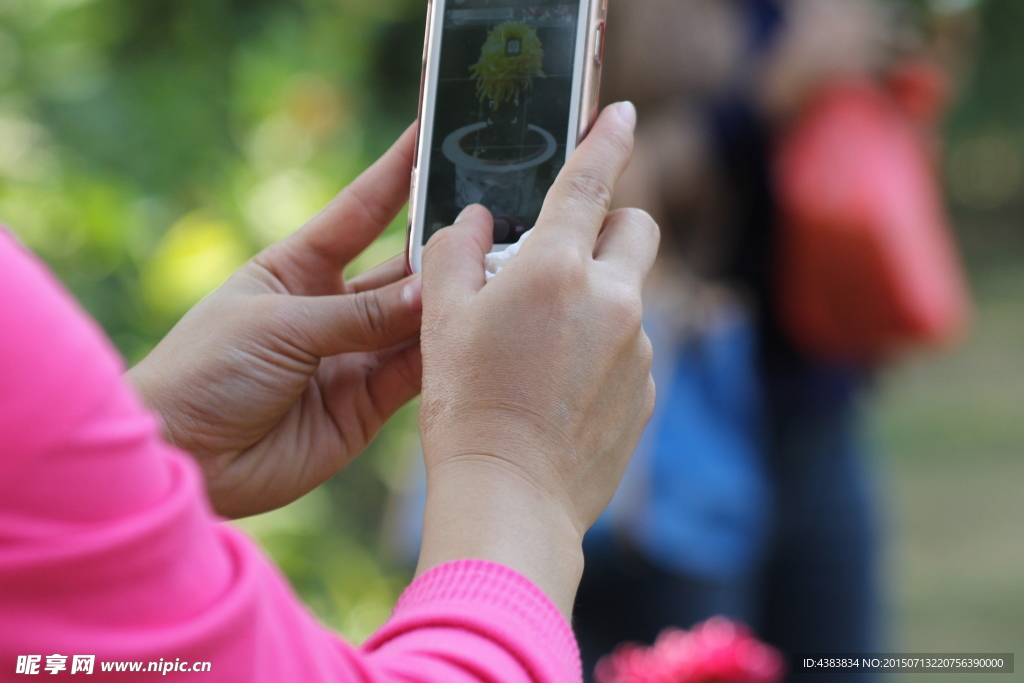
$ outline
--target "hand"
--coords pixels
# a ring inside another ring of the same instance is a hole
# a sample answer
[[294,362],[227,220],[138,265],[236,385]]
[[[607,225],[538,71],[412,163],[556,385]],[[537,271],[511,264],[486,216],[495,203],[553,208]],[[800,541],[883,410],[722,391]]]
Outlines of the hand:
[[610,106],[564,168],[548,196],[534,233],[516,258],[485,287],[483,260],[492,245],[492,220],[485,208],[467,207],[455,225],[436,234],[424,250],[423,388],[421,430],[428,477],[428,499],[420,571],[463,556],[489,559],[516,568],[540,585],[568,614],[582,568],[581,539],[612,498],[653,408],[655,390],[650,371],[652,347],[642,328],[641,290],[655,259],[659,239],[657,225],[638,209],[608,212],[615,184],[630,160],[636,115],[631,103]]
[[347,283],[342,276],[344,267],[380,234],[407,200],[414,137],[410,129],[389,152],[293,236],[259,254],[185,316],[171,332],[128,376],[147,404],[162,417],[167,439],[198,459],[205,475],[210,498],[220,515],[238,517],[267,511],[291,502],[335,475],[369,444],[386,420],[420,391],[421,364],[418,340],[422,303],[419,277],[408,278],[401,256]]

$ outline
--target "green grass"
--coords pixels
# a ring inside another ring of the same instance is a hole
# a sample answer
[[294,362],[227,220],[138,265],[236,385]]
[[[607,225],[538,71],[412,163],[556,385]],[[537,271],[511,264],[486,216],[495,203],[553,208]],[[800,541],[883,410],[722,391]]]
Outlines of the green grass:
[[[883,469],[889,477],[885,487],[889,541],[885,574],[892,608],[892,649],[908,652],[1014,652],[1024,657],[1024,278],[1018,269],[989,274],[975,285],[978,305],[973,331],[958,350],[942,356],[918,359],[892,371],[884,380],[877,408],[877,422],[886,459]],[[944,675],[944,680],[993,681],[992,675]],[[1024,679],[1022,672],[995,680]],[[928,678],[918,674],[898,679]]]

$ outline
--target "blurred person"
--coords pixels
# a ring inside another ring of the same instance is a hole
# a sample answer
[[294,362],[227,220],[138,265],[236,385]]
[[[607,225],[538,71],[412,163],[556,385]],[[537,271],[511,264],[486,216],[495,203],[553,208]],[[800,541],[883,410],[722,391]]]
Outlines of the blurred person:
[[[435,236],[425,251],[423,277],[407,277],[402,256],[348,282],[342,270],[384,230],[407,200],[414,138],[412,130],[299,232],[259,254],[183,318],[154,351],[126,375],[112,347],[44,267],[8,234],[0,230],[0,434],[0,680],[20,680],[20,674],[103,673],[112,662],[140,662],[141,673],[118,672],[123,680],[149,680],[199,664],[218,681],[570,681],[582,678],[577,647],[568,621],[582,569],[582,536],[611,498],[653,406],[650,344],[642,329],[641,289],[657,252],[658,228],[643,211],[609,211],[607,200],[630,157],[636,110],[629,103],[608,107],[550,191],[532,240],[498,278],[485,287],[484,255],[490,250],[494,223],[485,208],[470,205],[454,225]],[[317,624],[255,544],[222,520],[279,508],[322,484],[360,454],[391,414],[421,391],[421,430],[429,479],[425,535],[416,577],[387,623],[359,649]],[[545,351],[513,362],[489,341],[495,336]],[[601,187],[595,198],[579,190]]]
[[[882,79],[900,57],[920,48],[912,30],[891,5],[843,0],[639,0],[611,5],[603,94],[633,99],[643,113],[633,161],[618,188],[617,202],[647,209],[663,228],[663,247],[646,295],[647,329],[655,349],[654,375],[659,385],[658,406],[616,499],[586,539],[586,568],[574,615],[587,673],[621,641],[652,642],[665,627],[688,628],[717,614],[745,621],[783,653],[870,653],[880,645],[877,506],[862,425],[863,405],[877,361],[826,358],[797,343],[780,310],[780,205],[776,161],[779,138],[796,124],[813,97],[835,79]],[[824,680],[821,673],[792,671],[789,681]]]

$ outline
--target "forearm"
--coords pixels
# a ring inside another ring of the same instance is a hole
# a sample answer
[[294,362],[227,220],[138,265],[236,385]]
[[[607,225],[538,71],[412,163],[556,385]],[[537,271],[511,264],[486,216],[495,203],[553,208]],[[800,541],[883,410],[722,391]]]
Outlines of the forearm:
[[461,461],[444,465],[443,470],[428,473],[428,496],[424,524],[424,535],[417,576],[450,561],[462,559],[481,559],[504,565],[530,579],[548,596],[567,620],[571,618],[572,609],[583,568],[582,535],[572,522],[564,506],[520,476],[494,463],[483,461]]

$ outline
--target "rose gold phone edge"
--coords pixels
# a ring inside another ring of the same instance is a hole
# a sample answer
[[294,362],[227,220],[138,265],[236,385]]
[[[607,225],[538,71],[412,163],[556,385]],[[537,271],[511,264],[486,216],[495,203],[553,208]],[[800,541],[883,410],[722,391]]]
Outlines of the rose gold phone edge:
[[[427,82],[437,74],[428,67],[438,62],[439,37],[443,26],[441,18],[446,0],[428,0],[418,111],[417,128],[411,180],[407,230],[406,267],[408,274],[419,272],[415,258],[422,249],[422,235],[415,227],[419,207],[421,202],[420,193],[426,189],[420,182],[426,148],[421,142],[431,134],[433,101],[431,95],[436,96],[436,83]],[[580,0],[581,12],[586,14],[586,21],[581,23],[576,36],[585,38],[582,49],[582,70],[573,100],[578,108],[575,126],[577,134],[567,147],[567,157],[584,138],[597,118],[605,37],[608,0]]]

